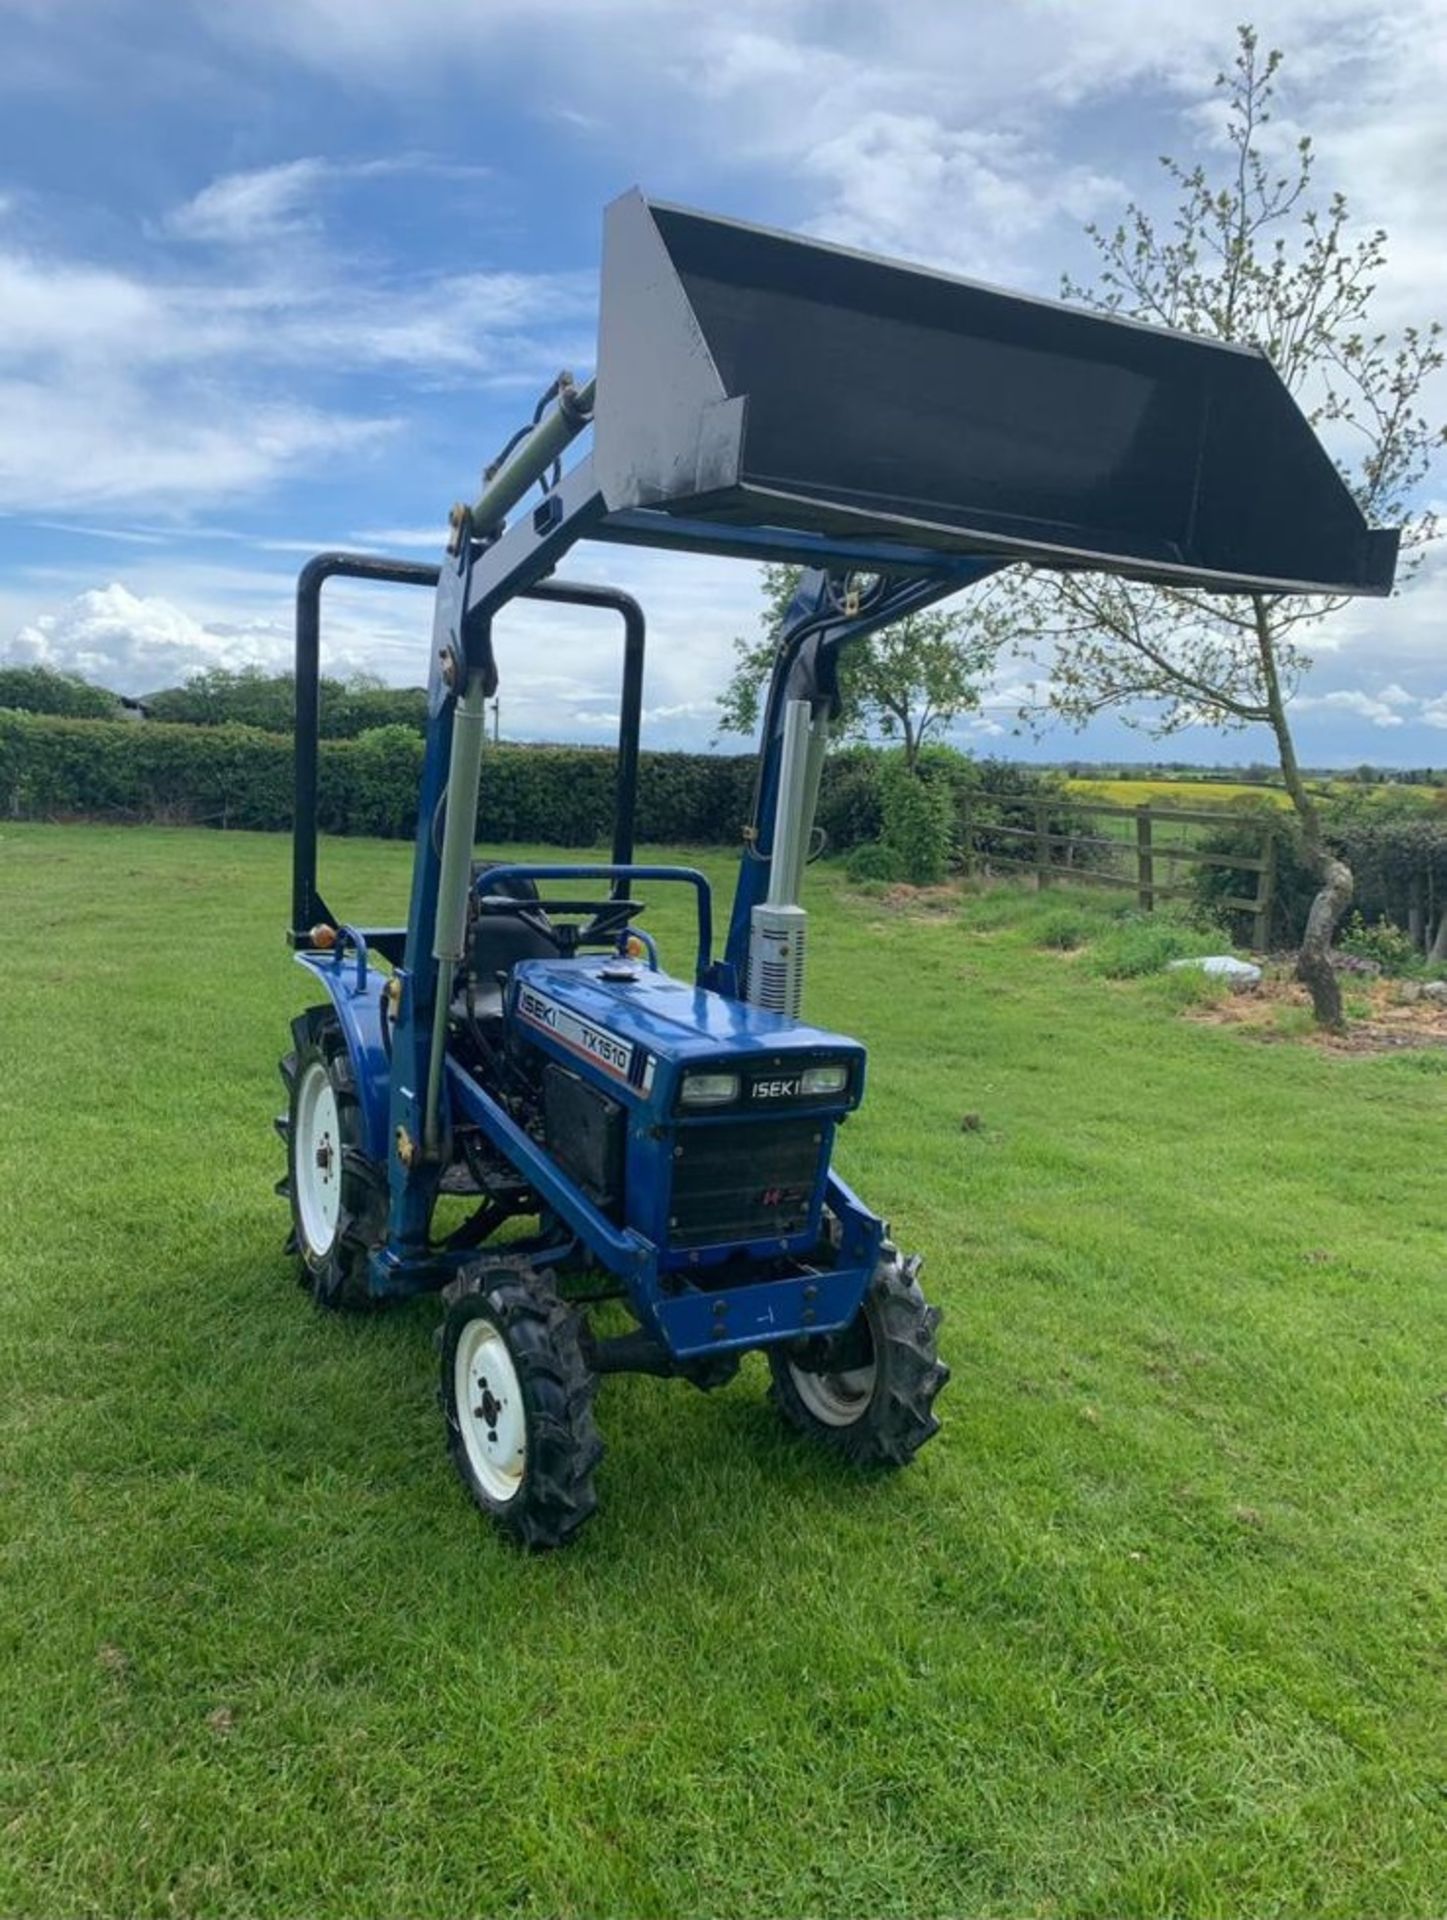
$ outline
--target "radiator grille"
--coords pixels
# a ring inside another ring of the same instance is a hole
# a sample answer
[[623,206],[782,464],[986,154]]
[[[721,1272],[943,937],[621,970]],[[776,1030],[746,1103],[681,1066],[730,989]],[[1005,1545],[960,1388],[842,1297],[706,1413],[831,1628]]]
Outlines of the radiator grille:
[[684,1248],[789,1236],[806,1228],[828,1124],[816,1118],[750,1123],[722,1123],[682,1129],[677,1136],[669,1220],[669,1244]]

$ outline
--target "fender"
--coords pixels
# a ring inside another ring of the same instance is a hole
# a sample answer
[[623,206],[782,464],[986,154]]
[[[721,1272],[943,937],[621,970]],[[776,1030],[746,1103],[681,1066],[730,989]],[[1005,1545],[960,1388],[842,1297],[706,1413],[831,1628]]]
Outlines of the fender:
[[389,977],[369,963],[366,942],[353,928],[343,927],[331,952],[297,952],[295,960],[321,983],[336,1010],[347,1045],[361,1107],[367,1154],[380,1166],[387,1165],[390,1079],[390,1059],[384,1040],[382,997]]

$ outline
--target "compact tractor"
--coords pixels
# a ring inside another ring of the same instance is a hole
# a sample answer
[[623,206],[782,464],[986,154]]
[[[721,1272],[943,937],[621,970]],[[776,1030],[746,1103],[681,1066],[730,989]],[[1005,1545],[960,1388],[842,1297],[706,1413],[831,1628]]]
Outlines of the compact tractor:
[[[1016,562],[1235,594],[1389,592],[1397,536],[1369,529],[1332,462],[1263,355],[648,201],[631,192],[606,213],[596,376],[582,385],[561,374],[486,474],[480,500],[455,508],[440,565],[326,553],[305,567],[298,587],[296,793],[291,940],[318,993],[283,1061],[287,1195],[303,1280],[322,1306],[351,1309],[440,1290],[441,1393],[449,1452],[472,1499],[512,1539],[533,1548],[567,1543],[595,1509],[597,1378],[631,1369],[716,1388],[762,1350],[783,1419],[859,1467],[903,1466],[939,1428],[933,1404],[948,1377],[918,1267],[833,1166],[836,1132],[865,1095],[865,1047],[800,1017],[807,935],[801,893],[843,648]],[[694,868],[636,863],[633,838],[644,658],[644,616],[629,595],[555,572],[581,540],[798,564],[801,582],[780,629],[738,879],[719,953],[709,883]],[[317,887],[319,595],[333,576],[423,585],[435,591],[426,740],[406,927],[361,927],[331,909]],[[617,614],[625,639],[614,832],[608,861],[565,866],[474,856],[497,615],[517,598]],[[661,885],[692,893],[697,939],[685,969],[666,971],[637,894]],[[605,1297],[627,1308],[626,1331],[600,1332],[587,1307]],[[434,1221],[442,1196],[466,1196],[462,1222],[444,1233]]]

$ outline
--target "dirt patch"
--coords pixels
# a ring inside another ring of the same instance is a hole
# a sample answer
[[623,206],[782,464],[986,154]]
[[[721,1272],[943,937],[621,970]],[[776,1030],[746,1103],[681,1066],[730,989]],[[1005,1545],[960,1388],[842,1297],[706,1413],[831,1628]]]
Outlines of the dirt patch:
[[917,918],[952,916],[958,913],[964,896],[957,885],[946,884],[928,887],[917,887],[904,883],[890,883],[868,893],[860,892],[853,896],[876,910],[883,909],[893,914]]
[[1283,969],[1271,969],[1257,986],[1233,994],[1219,1002],[1190,1011],[1186,1017],[1208,1023],[1240,1028],[1263,1040],[1304,1042],[1329,1052],[1354,1054],[1386,1052],[1418,1047],[1447,1047],[1447,1004],[1433,1000],[1413,1000],[1403,996],[1403,983],[1397,981],[1349,979],[1343,982],[1348,1011],[1347,1031],[1342,1034],[1325,1033],[1311,1025],[1311,1002],[1306,990]]

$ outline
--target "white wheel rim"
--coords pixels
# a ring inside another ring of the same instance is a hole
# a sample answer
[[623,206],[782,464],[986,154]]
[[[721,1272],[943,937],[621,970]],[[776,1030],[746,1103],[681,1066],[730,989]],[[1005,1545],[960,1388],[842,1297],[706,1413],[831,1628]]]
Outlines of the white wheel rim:
[[489,1498],[499,1505],[511,1501],[521,1488],[526,1465],[526,1422],[521,1388],[511,1354],[501,1333],[490,1321],[479,1317],[468,1321],[459,1337],[454,1360],[454,1396],[459,1430],[472,1471]]
[[810,1414],[825,1425],[839,1429],[854,1424],[867,1412],[873,1397],[877,1366],[872,1362],[863,1367],[834,1373],[817,1373],[804,1370],[789,1361],[789,1372],[800,1399]]
[[293,1180],[301,1232],[308,1252],[323,1257],[330,1249],[336,1236],[341,1207],[342,1141],[336,1095],[324,1062],[313,1060],[305,1067],[298,1090],[293,1134],[294,1152]]

